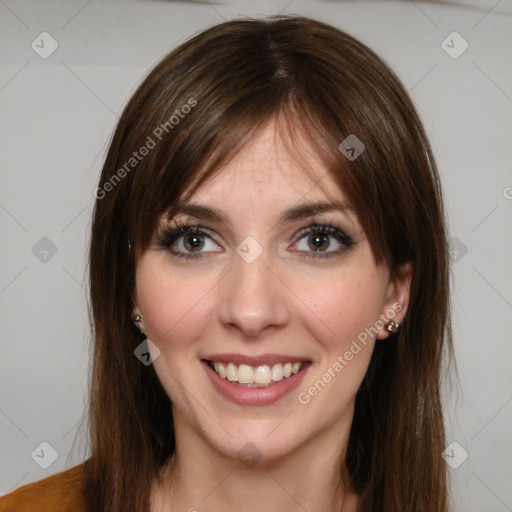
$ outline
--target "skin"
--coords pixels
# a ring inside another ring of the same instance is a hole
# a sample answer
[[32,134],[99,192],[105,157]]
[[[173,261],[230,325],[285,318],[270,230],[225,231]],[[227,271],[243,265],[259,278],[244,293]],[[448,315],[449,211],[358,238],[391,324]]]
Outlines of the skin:
[[[312,152],[308,152],[309,166],[322,178],[321,184],[303,172],[282,146],[274,123],[268,123],[246,148],[192,197],[191,201],[224,210],[230,224],[179,216],[180,220],[198,223],[212,235],[203,237],[202,258],[188,260],[174,255],[168,250],[155,242],[137,260],[133,315],[143,314],[142,327],[161,352],[154,362],[155,371],[172,402],[177,450],[169,465],[162,472],[162,484],[155,483],[151,491],[152,511],[234,510],[255,511],[302,510],[315,511],[340,510],[340,499],[345,498],[344,512],[356,511],[358,497],[349,490],[339,491],[338,486],[354,409],[355,395],[366,372],[375,342],[384,343],[389,334],[383,327],[364,344],[358,343],[361,349],[306,405],[298,400],[297,393],[307,391],[350,347],[360,333],[388,315],[395,304],[394,322],[401,322],[407,309],[411,272],[408,266],[402,268],[401,277],[391,279],[389,267],[375,264],[371,248],[353,212],[334,211],[287,223],[275,222],[282,210],[306,202],[347,200]],[[225,352],[249,354],[276,353],[299,356],[314,363],[299,388],[272,404],[260,407],[234,404],[216,392],[199,360],[208,354]],[[331,224],[344,230],[356,243],[339,254],[335,252],[344,246],[330,234],[322,248],[332,257],[309,260],[302,255],[316,252],[310,240],[319,234],[297,234],[315,222]],[[255,238],[264,252],[249,264],[236,253],[236,248],[247,236]],[[255,446],[261,458],[250,468],[241,461],[237,452],[250,442]],[[180,236],[173,249],[186,253],[193,251]]]

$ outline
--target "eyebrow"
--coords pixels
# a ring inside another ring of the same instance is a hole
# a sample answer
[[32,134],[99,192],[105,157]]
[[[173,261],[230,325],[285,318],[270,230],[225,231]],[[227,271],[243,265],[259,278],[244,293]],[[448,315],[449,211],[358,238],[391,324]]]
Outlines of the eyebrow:
[[[315,215],[333,211],[346,212],[354,212],[353,208],[348,202],[342,201],[337,202],[327,202],[305,203],[292,207],[282,212],[278,218],[278,222],[291,222],[301,219],[313,217]],[[176,215],[183,214],[192,216],[199,219],[222,222],[229,225],[229,220],[226,214],[222,211],[218,209],[194,203],[185,203],[178,206],[176,211]]]

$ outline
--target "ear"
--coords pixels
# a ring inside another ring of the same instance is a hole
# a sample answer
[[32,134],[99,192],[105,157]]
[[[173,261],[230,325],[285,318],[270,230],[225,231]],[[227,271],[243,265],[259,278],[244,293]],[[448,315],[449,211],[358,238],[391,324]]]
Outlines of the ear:
[[133,305],[134,304],[132,311],[132,315],[131,317],[134,324],[142,333],[146,333],[146,326],[145,328],[144,318],[141,318],[140,322],[135,322],[134,320],[138,315],[142,315],[142,313],[137,303],[138,302],[137,298],[137,294],[135,292],[135,298],[132,294]]
[[385,328],[386,324],[390,321],[400,324],[403,322],[409,305],[410,289],[413,271],[413,267],[412,262],[407,262],[399,267],[391,274],[386,293],[386,299],[380,317],[384,325],[380,328],[376,338],[382,340],[387,338],[392,334]]
[[134,305],[132,311],[132,321],[137,315],[141,315],[142,314],[139,307],[136,305]]

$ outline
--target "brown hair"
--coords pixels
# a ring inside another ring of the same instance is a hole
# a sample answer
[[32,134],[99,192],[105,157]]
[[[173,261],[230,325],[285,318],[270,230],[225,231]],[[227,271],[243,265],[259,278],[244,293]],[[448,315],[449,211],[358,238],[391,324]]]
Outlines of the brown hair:
[[[360,512],[399,510],[426,512],[448,511],[447,471],[441,456],[445,443],[441,393],[442,361],[453,358],[449,298],[449,262],[440,182],[431,149],[415,108],[398,78],[374,52],[349,35],[329,25],[308,18],[292,16],[275,16],[266,18],[230,20],[199,33],[168,54],[146,77],[126,106],[111,141],[97,189],[90,246],[90,285],[94,354],[90,393],[91,457],[85,462],[86,490],[91,512],[149,512],[149,487],[175,450],[171,404],[152,366],[142,365],[132,352],[142,340],[132,321],[136,257],[148,247],[162,213],[171,214],[191,183],[190,195],[210,176],[235,156],[265,123],[276,118],[293,140],[298,132],[308,139],[353,205],[378,263],[385,260],[393,273],[405,262],[412,262],[413,270],[408,311],[400,333],[376,344],[367,373],[358,392],[344,467],[339,471],[361,497]],[[366,146],[363,154],[349,161],[338,146],[352,133]]]

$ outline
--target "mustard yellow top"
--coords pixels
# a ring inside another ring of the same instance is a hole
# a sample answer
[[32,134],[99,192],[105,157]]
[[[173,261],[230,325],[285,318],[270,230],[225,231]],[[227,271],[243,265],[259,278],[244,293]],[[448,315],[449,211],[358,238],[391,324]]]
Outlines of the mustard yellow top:
[[83,481],[83,469],[84,463],[50,476],[38,481],[24,485],[0,498],[0,512],[87,512],[86,500],[82,485]]

